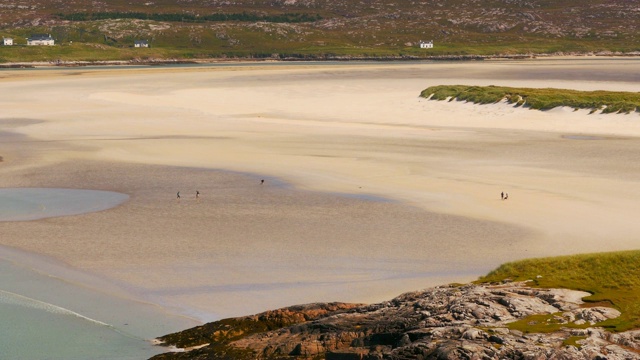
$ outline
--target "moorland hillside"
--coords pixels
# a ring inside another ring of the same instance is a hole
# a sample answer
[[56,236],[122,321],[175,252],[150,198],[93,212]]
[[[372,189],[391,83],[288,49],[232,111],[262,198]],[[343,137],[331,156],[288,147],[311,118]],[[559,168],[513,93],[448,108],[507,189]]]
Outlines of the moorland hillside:
[[[523,55],[569,53],[640,53],[640,6],[635,2],[623,0],[596,0],[587,2],[578,0],[364,0],[360,1],[306,0],[153,0],[143,1],[121,0],[44,0],[36,2],[25,0],[7,0],[0,3],[0,36],[15,38],[16,48],[0,47],[0,61],[131,59],[136,58],[201,58],[242,57],[261,58],[410,57]],[[49,49],[20,46],[26,44],[26,38],[35,33],[51,34],[57,45]],[[133,49],[134,40],[148,40],[150,49]],[[421,49],[418,43],[434,40],[434,49]]]

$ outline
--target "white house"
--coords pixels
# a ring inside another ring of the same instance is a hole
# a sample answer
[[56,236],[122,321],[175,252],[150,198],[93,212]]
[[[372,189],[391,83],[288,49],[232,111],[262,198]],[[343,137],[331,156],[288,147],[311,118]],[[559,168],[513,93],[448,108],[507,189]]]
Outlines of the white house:
[[420,48],[427,49],[433,48],[434,44],[432,39],[431,41],[427,42],[420,41],[419,46],[420,44]]
[[12,46],[13,44],[13,38],[7,38],[3,37],[3,45],[8,46]]
[[27,45],[53,46],[54,44],[54,40],[51,36],[50,34],[33,34],[32,36],[27,39]]
[[148,48],[149,46],[149,44],[147,40],[135,40],[134,43],[134,47],[138,48],[145,47],[143,48]]

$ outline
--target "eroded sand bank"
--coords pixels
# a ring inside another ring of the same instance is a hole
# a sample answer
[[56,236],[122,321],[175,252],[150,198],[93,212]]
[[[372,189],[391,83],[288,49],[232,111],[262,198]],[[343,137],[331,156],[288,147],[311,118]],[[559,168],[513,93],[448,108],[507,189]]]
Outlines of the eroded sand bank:
[[[23,223],[1,223],[2,244],[54,257],[78,269],[101,275],[140,297],[203,320],[258,311],[296,303],[331,300],[368,302],[386,299],[398,293],[450,281],[469,281],[503,262],[526,257],[636,248],[640,225],[634,217],[640,195],[640,168],[636,161],[640,142],[640,115],[604,115],[563,109],[541,112],[515,108],[502,104],[480,106],[455,102],[438,102],[417,98],[422,89],[437,84],[466,84],[640,91],[640,61],[633,59],[583,59],[468,63],[336,65],[124,70],[66,70],[0,73],[3,141],[0,186],[62,187],[119,191],[132,197],[125,205],[104,212]],[[500,201],[501,191],[509,192],[508,201]],[[370,201],[373,196],[393,201]]]

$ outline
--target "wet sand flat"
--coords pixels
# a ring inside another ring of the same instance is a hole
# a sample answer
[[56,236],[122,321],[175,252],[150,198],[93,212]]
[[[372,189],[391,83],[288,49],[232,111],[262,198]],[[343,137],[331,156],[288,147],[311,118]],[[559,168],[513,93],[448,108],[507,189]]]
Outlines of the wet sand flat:
[[[437,84],[465,84],[640,91],[638,59],[558,59],[502,62],[253,66],[230,69],[205,68],[97,71],[67,70],[50,73],[2,73],[1,126],[3,140],[0,187],[61,187],[115,191],[130,195],[130,200],[116,208],[96,213],[19,223],[0,223],[1,244],[52,257],[74,268],[104,277],[137,297],[204,321],[309,301],[380,301],[402,292],[450,281],[470,281],[503,262],[527,257],[637,248],[638,224],[633,214],[640,196],[640,170],[635,159],[640,145],[640,115],[596,115],[564,108],[541,112],[498,104],[481,106],[456,102],[438,102],[417,98],[422,89]],[[509,201],[499,199],[502,191],[509,192]]]
[[[201,319],[244,314],[288,304],[318,301],[375,301],[435,281],[444,282],[473,277],[494,265],[488,250],[497,246],[507,246],[518,252],[529,231],[513,226],[430,212],[396,202],[363,199],[336,194],[296,190],[269,177],[263,186],[257,176],[204,169],[110,163],[75,163],[58,165],[31,176],[32,181],[63,185],[82,174],[86,186],[129,192],[132,199],[119,207],[101,212],[38,221],[3,223],[2,230],[6,237],[5,244],[36,252],[46,249],[47,254],[91,273],[105,275],[140,299],[167,307],[175,312]],[[458,255],[460,239],[487,239],[479,242],[468,241],[465,251],[484,255],[472,264]],[[181,184],[181,199],[176,198],[176,184]],[[196,188],[201,197],[195,199]]]

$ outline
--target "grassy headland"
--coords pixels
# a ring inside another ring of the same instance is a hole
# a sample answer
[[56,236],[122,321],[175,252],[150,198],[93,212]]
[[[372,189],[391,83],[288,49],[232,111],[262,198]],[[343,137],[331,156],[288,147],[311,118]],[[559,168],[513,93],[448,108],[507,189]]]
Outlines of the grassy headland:
[[[450,328],[458,340],[460,321],[464,321],[462,303],[474,304],[473,296],[443,292],[441,287],[440,292],[408,293],[389,302],[368,306],[352,304],[309,304],[280,309],[246,317],[222,320],[159,338],[165,343],[185,348],[198,347],[190,352],[157,354],[153,359],[310,359],[324,359],[330,348],[339,352],[347,348],[367,351],[377,345],[396,344],[409,330],[416,336],[421,333],[415,329],[422,324],[431,323],[427,328],[437,327],[438,331],[428,332],[431,345],[446,343],[449,338],[433,335]],[[600,306],[617,308],[622,313],[620,317],[594,324],[612,331],[621,331],[640,328],[640,250],[632,251],[568,256],[525,260],[504,264],[476,282],[498,284],[494,289],[500,291],[503,282],[531,280],[529,286],[544,288],[562,288],[586,291],[592,294],[586,298],[584,307]],[[549,345],[560,339],[563,347],[570,345],[578,349],[582,346],[579,341],[587,339],[586,332],[571,332],[566,329],[594,327],[592,323],[566,322],[559,312],[552,314],[535,314],[508,324],[507,328],[525,333],[555,333],[542,341],[539,336],[529,341],[542,343],[545,352],[550,350]],[[516,338],[527,340],[514,331],[509,341],[504,341],[504,333],[489,325],[481,329],[494,336],[485,345],[498,351],[504,342],[508,352],[515,349]],[[502,298],[488,301],[504,305],[503,298],[517,293],[511,287]],[[420,311],[426,304],[434,314],[424,321],[424,311]],[[264,334],[241,344],[237,342],[256,334]],[[479,324],[475,314],[467,318],[474,324]],[[492,307],[482,299],[479,308]],[[453,323],[446,325],[453,318],[452,311],[459,315]],[[407,359],[422,358],[411,352]],[[361,352],[347,352],[349,359]],[[462,287],[448,287],[457,292]],[[425,340],[417,336],[417,343]],[[256,347],[245,347],[252,342]],[[433,348],[425,351],[433,353]]]
[[585,291],[593,294],[583,300],[589,303],[604,303],[609,304],[621,311],[621,317],[597,324],[612,331],[624,331],[640,327],[640,250],[631,251],[567,256],[524,260],[505,264],[476,281],[480,283],[498,282],[508,279],[515,281],[531,280],[531,285],[542,288],[564,288]]
[[604,113],[629,113],[635,111],[640,111],[640,93],[630,92],[595,91],[583,91],[547,88],[543,89],[488,86],[443,85],[429,87],[421,92],[421,96],[435,100],[451,100],[455,99],[480,104],[487,104],[496,103],[505,99],[508,103],[540,110],[547,110],[557,107],[565,106],[577,109],[589,109],[593,111],[600,110]]

